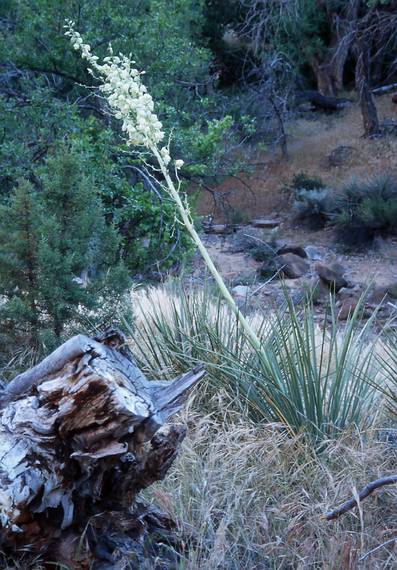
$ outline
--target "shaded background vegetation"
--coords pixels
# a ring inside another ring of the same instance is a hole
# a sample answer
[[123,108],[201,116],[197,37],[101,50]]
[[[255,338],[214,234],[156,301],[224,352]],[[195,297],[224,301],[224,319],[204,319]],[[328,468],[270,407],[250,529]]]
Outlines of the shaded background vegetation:
[[[178,271],[190,256],[190,241],[174,217],[173,207],[160,192],[156,180],[149,176],[142,158],[124,143],[117,122],[113,120],[82,60],[70,48],[63,32],[65,17],[74,20],[77,28],[99,56],[105,56],[110,42],[114,51],[131,54],[138,67],[146,71],[145,81],[156,103],[156,110],[171,141],[172,155],[184,159],[183,187],[209,191],[218,199],[214,188],[226,176],[236,176],[257,146],[280,147],[285,156],[289,152],[285,124],[293,115],[302,93],[318,90],[321,95],[334,96],[356,87],[362,110],[365,135],[382,134],[370,89],[396,80],[395,1],[290,0],[286,2],[255,0],[176,0],[96,1],[4,0],[0,7],[0,197],[3,226],[0,249],[3,271],[0,288],[4,304],[1,313],[9,331],[21,317],[37,338],[41,329],[59,337],[67,324],[75,324],[93,316],[104,282],[115,295],[115,303],[130,279],[157,278],[163,271]],[[25,195],[25,219],[30,219],[34,238],[27,245],[26,234],[16,234],[15,224],[7,231],[7,222],[21,218],[21,195]],[[70,215],[54,207],[55,197],[59,204],[68,204]],[[12,247],[16,239],[25,241],[25,248]],[[58,299],[63,308],[59,312],[51,300]],[[14,278],[17,271],[24,274],[23,280]]]

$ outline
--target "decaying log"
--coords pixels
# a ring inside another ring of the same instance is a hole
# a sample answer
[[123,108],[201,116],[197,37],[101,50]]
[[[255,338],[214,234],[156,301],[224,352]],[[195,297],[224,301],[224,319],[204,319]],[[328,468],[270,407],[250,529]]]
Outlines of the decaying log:
[[[185,426],[166,423],[170,416],[179,410],[188,390],[204,376],[203,369],[196,369],[170,382],[149,381],[138,368],[120,333],[112,331],[95,340],[80,334],[68,341],[37,366],[14,379],[1,394],[0,431],[0,550],[16,554],[21,549],[42,554],[45,560],[61,561],[73,568],[86,568],[87,560],[94,563],[94,568],[123,568],[120,559],[128,554],[134,567],[143,567],[142,560],[152,556],[160,561],[159,546],[170,533],[173,521],[136,496],[142,489],[163,478],[174,460],[186,431]],[[84,563],[77,561],[76,552],[82,540],[85,546]]]
[[295,99],[297,104],[300,104],[304,102],[309,102],[313,106],[315,110],[319,110],[331,112],[337,111],[342,109],[352,104],[349,99],[323,95],[317,91],[302,91],[295,94]]

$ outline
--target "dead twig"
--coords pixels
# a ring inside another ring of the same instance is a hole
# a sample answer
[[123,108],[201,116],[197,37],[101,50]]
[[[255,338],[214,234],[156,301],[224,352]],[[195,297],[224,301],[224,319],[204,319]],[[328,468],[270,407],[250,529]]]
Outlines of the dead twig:
[[393,537],[395,538],[390,539],[383,543],[379,545],[375,548],[371,550],[364,555],[360,557],[359,561],[362,561],[369,557],[372,554],[384,547],[396,541],[397,539],[397,537]]
[[358,495],[358,501],[354,498],[349,500],[344,503],[339,507],[325,514],[322,518],[328,521],[338,518],[359,504],[357,503],[360,502],[371,494],[377,489],[383,486],[397,483],[397,474],[389,476],[380,478],[369,483],[362,489]]

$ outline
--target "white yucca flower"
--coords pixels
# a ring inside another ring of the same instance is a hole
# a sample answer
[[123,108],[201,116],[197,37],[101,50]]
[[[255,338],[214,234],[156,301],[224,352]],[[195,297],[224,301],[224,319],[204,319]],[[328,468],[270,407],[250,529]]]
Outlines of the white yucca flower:
[[[82,57],[88,61],[91,66],[90,73],[103,81],[100,89],[106,97],[116,118],[122,120],[122,130],[127,134],[127,144],[134,145],[141,145],[151,148],[158,145],[164,137],[162,125],[154,111],[154,101],[141,81],[141,77],[143,73],[132,67],[134,63],[130,58],[123,55],[116,56],[112,54],[104,59],[102,65],[98,61],[98,57],[92,54],[90,46],[84,43],[82,37],[75,29],[73,21],[67,21],[65,36],[69,36],[74,49],[81,51]],[[164,150],[164,158],[169,158],[168,149]]]

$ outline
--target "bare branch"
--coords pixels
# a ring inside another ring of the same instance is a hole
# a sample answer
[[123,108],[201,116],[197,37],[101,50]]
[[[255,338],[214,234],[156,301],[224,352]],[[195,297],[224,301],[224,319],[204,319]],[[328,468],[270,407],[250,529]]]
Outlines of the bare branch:
[[377,489],[383,486],[397,483],[397,475],[390,475],[392,476],[383,477],[373,481],[369,483],[362,489],[358,495],[358,500],[354,498],[349,500],[344,503],[339,507],[325,514],[322,518],[328,521],[338,518],[353,508],[358,505],[358,503],[367,497],[371,494]]

